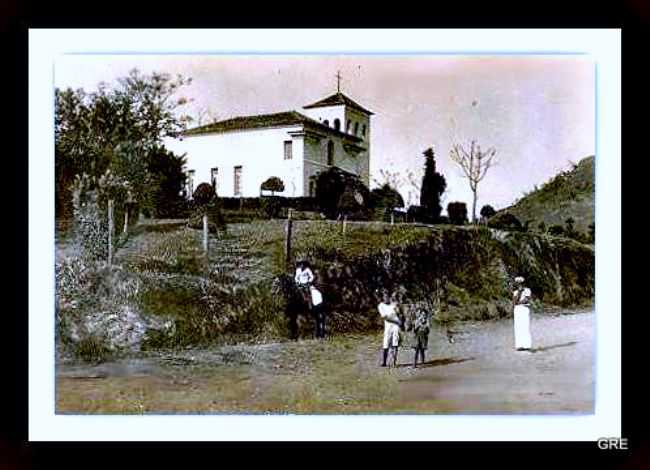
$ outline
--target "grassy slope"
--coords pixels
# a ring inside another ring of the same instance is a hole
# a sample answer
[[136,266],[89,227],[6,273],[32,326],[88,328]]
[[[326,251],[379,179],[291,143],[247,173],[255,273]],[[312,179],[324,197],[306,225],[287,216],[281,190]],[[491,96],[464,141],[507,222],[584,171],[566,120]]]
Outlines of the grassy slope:
[[[445,311],[438,315],[440,321],[494,319],[509,313],[509,282],[514,274],[523,274],[538,297],[546,305],[574,305],[590,301],[593,295],[593,250],[572,240],[529,233],[497,233],[481,228],[441,226],[432,228],[376,223],[349,223],[344,237],[336,221],[299,221],[294,224],[294,256],[308,256],[316,269],[317,278],[334,311],[329,320],[329,330],[336,334],[373,329],[379,326],[376,310],[376,290],[381,287],[403,288],[410,302],[431,299],[436,278],[446,278]],[[144,348],[156,349],[169,347],[246,341],[265,342],[286,338],[288,324],[282,313],[282,298],[272,290],[272,277],[284,271],[284,221],[274,220],[229,226],[227,233],[211,238],[209,262],[202,256],[200,231],[178,226],[140,227],[134,231],[127,244],[116,253],[116,262],[123,267],[119,281],[102,282],[117,309],[122,303],[121,285],[132,286],[133,295],[127,301],[144,316],[174,321],[174,330],[160,333],[150,329],[143,343]],[[309,319],[302,319],[301,336],[310,335],[312,326]]]
[[524,196],[512,206],[503,210],[513,213],[523,223],[528,220],[532,220],[531,225],[534,229],[542,221],[548,226],[557,224],[564,226],[566,219],[570,217],[575,220],[575,229],[581,232],[587,232],[589,225],[594,222],[595,207],[594,202],[594,157],[590,156],[580,161],[575,168],[570,171],[561,173],[547,182],[538,189]]

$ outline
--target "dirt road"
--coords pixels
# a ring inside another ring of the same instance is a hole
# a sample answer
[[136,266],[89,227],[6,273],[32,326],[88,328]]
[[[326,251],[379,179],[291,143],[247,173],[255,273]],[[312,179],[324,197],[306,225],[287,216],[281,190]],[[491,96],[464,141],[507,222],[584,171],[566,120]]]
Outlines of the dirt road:
[[411,369],[412,350],[400,350],[398,368],[379,368],[381,334],[338,336],[326,341],[306,340],[290,343],[232,346],[211,350],[189,350],[131,358],[95,366],[59,364],[57,368],[57,413],[66,413],[374,413],[400,412],[423,413],[547,414],[556,413],[592,413],[594,408],[594,362],[595,314],[587,313],[532,317],[533,348],[532,352],[518,352],[513,349],[512,320],[462,324],[457,327],[453,343],[448,342],[443,330],[433,330],[425,364],[417,369]]

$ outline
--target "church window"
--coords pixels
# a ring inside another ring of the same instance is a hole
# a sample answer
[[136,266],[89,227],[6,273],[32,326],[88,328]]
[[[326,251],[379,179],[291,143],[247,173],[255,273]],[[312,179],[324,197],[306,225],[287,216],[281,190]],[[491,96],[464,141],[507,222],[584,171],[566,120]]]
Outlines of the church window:
[[327,164],[331,166],[334,164],[334,143],[331,141],[329,141],[327,147]]
[[354,130],[354,134],[357,135],[359,134],[359,124],[357,121],[355,124]]
[[366,127],[365,123],[362,127],[362,136],[365,137],[366,137]]
[[284,159],[287,160],[291,160],[292,158],[292,141],[285,141],[284,144]]
[[211,169],[211,182],[214,190],[217,191],[217,190],[218,168],[216,167]]
[[329,127],[329,119],[328,121],[327,119],[323,121],[323,124]]
[[236,196],[240,196],[242,195],[241,186],[242,170],[242,166],[235,166],[234,169],[234,195]]
[[315,197],[315,181],[313,177],[311,177],[309,183],[309,197]]
[[334,120],[334,126],[335,130],[340,131],[341,126],[340,121],[338,118]]
[[351,130],[352,121],[350,120],[347,121],[346,129],[346,133],[348,133],[349,134]]

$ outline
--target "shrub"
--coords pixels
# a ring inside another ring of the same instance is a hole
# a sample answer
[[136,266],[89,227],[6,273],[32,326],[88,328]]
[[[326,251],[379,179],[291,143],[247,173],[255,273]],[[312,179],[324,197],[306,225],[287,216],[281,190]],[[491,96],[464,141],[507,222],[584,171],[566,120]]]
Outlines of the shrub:
[[[318,174],[316,185],[316,198],[318,202],[319,209],[330,219],[336,218],[342,213],[347,213],[353,217],[362,216],[367,218],[369,214],[363,214],[364,211],[359,207],[366,208],[369,200],[369,190],[357,176],[346,172],[337,167],[333,167]],[[355,202],[354,191],[362,196],[362,201],[360,204]],[[343,197],[346,192],[348,193],[344,199]]]
[[447,207],[447,211],[450,222],[455,225],[462,225],[467,223],[467,207],[465,203],[461,202],[450,202]]
[[261,204],[262,202],[262,209],[268,218],[278,218],[280,214],[282,207],[282,202],[279,197],[272,196],[268,197],[262,199]]
[[521,223],[517,217],[513,214],[508,212],[500,212],[495,215],[488,220],[488,227],[502,230],[513,231],[521,231],[523,227]]
[[548,230],[548,233],[554,236],[562,236],[566,233],[564,229],[561,225],[555,224],[556,225],[551,225]]
[[201,206],[205,206],[213,200],[216,194],[214,189],[212,185],[208,183],[200,183],[196,189],[193,194],[193,198],[196,205]]
[[481,209],[480,211],[480,215],[486,219],[488,219],[495,215],[496,213],[495,209],[490,205],[484,205]]
[[283,181],[277,177],[271,177],[262,183],[260,187],[261,191],[270,191],[273,196],[275,192],[284,192],[285,188]]

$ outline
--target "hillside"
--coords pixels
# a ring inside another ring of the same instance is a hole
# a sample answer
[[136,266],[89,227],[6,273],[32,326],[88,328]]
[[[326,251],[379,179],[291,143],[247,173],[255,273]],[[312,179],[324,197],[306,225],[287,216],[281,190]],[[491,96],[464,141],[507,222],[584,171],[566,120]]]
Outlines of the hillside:
[[[114,269],[91,269],[79,260],[58,259],[57,267],[57,329],[59,340],[77,350],[77,356],[101,357],[110,349],[153,349],[246,341],[269,342],[288,337],[283,298],[274,286],[273,277],[285,271],[283,254],[284,224],[281,220],[229,225],[228,233],[211,238],[209,259],[202,256],[200,231],[173,224],[139,226],[126,245],[116,253]],[[510,314],[509,293],[513,276],[523,275],[536,296],[534,311],[548,310],[552,306],[570,307],[592,302],[594,291],[594,249],[570,239],[532,233],[505,232],[477,227],[440,226],[432,228],[374,223],[350,223],[345,236],[335,221],[303,221],[294,223],[293,256],[309,258],[331,311],[327,325],[331,335],[372,330],[380,325],[376,311],[379,289],[386,288],[404,293],[406,303],[433,302],[438,281],[442,281],[442,309],[435,316],[440,321],[496,319]],[[312,323],[307,319],[299,326],[303,337],[311,334]]]
[[549,227],[556,224],[564,226],[566,220],[570,217],[574,219],[576,230],[583,233],[588,231],[589,225],[593,223],[595,211],[594,157],[590,156],[580,161],[573,169],[560,173],[537,189],[527,194],[510,207],[503,210],[512,213],[523,223],[530,221],[531,228],[537,228],[538,224],[543,221]]

